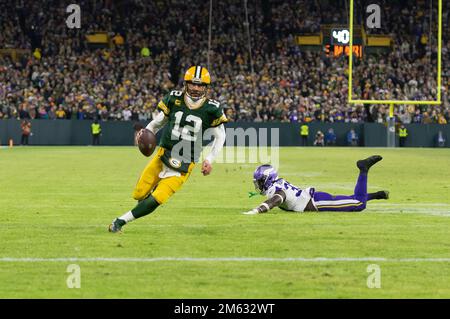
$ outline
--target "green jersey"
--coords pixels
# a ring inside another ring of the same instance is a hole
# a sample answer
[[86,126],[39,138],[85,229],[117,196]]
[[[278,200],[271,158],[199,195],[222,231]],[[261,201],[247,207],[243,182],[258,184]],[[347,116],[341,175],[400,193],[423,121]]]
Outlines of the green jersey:
[[[208,98],[201,106],[195,109],[191,109],[186,105],[184,92],[180,91],[172,91],[159,102],[157,107],[169,118],[168,124],[164,131],[160,141],[160,146],[168,150],[167,162],[173,158],[186,162],[197,162],[202,148],[202,144],[203,134],[207,129],[218,126],[228,121],[219,102]],[[181,154],[182,156],[176,155],[174,154]],[[170,153],[176,153],[171,155]]]

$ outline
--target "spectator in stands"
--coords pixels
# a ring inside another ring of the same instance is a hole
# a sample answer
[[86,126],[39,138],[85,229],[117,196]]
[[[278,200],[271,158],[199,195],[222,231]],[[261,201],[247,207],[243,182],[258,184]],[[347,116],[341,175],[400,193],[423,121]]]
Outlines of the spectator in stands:
[[443,125],[447,124],[447,120],[445,118],[443,114],[439,114],[438,119],[438,124],[442,124]]
[[335,133],[334,132],[333,128],[329,128],[325,136],[325,142],[327,146],[335,146],[337,138]]
[[348,132],[347,137],[347,142],[349,146],[358,146],[359,144],[359,139],[358,134],[354,131],[356,130],[352,129]]
[[59,105],[58,109],[55,113],[56,117],[56,119],[66,119],[66,114],[65,110],[64,110],[62,105]]
[[[71,30],[54,18],[64,9],[64,2],[50,1],[25,1],[21,10],[27,13],[24,18],[16,7],[16,1],[2,1],[0,7],[0,47],[19,48],[30,51],[15,61],[8,57],[0,57],[0,118],[21,118],[18,107],[23,104],[30,118],[53,118],[62,105],[67,118],[114,120],[135,120],[122,111],[135,107],[147,114],[154,112],[156,101],[182,82],[182,71],[192,64],[207,64],[207,52],[197,50],[208,46],[208,7],[201,2],[131,0],[127,1],[77,1],[83,9],[83,28]],[[247,50],[248,37],[242,30],[243,5],[240,0],[214,2],[213,21],[213,32],[210,61],[215,93],[233,121],[247,121],[336,122],[361,123],[369,119],[381,123],[386,121],[386,105],[372,107],[371,115],[361,106],[348,105],[347,61],[345,57],[335,58],[327,57],[321,52],[302,51],[295,41],[294,34],[320,32],[320,25],[328,23],[348,23],[347,14],[342,1],[311,1],[301,0],[267,1],[267,6],[248,5],[253,56],[251,62]],[[394,41],[393,51],[374,55],[367,54],[354,65],[354,91],[356,96],[368,99],[436,99],[436,37],[427,38],[429,8],[425,0],[406,10],[401,2],[382,0],[383,22],[380,30],[371,29],[366,32],[392,34]],[[449,122],[448,68],[450,59],[448,33],[444,32],[442,55],[443,74],[442,81],[442,106],[428,106],[412,111],[399,107],[399,115],[404,123],[444,122],[437,114],[444,114],[444,119]],[[85,39],[85,33],[101,29],[112,35],[113,48],[93,49]],[[51,109],[48,97],[52,97],[57,109]],[[32,56],[38,47],[40,55]],[[20,18],[26,23],[15,23]],[[33,24],[33,30],[24,26]],[[151,26],[147,17],[152,16]]]

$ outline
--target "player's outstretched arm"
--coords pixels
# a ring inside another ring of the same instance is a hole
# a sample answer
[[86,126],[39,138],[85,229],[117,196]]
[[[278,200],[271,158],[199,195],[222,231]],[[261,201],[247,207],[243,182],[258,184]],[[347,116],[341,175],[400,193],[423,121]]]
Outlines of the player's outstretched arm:
[[208,175],[211,173],[213,160],[215,159],[222,149],[225,142],[226,135],[224,125],[222,124],[218,126],[213,128],[212,129],[212,135],[214,138],[211,148],[211,150],[207,157],[205,159],[202,164],[202,172],[204,176]]
[[275,192],[273,196],[269,199],[262,203],[257,207],[247,212],[245,212],[242,214],[251,215],[268,212],[269,210],[280,205],[284,202],[286,198],[286,193],[282,190],[278,190],[280,191]]

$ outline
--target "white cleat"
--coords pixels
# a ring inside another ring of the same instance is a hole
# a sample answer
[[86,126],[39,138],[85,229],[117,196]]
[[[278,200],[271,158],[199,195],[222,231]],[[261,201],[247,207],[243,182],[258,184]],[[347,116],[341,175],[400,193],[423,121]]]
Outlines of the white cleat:
[[258,214],[258,211],[255,209],[253,209],[253,210],[245,212],[244,212],[241,214],[248,215],[254,215]]

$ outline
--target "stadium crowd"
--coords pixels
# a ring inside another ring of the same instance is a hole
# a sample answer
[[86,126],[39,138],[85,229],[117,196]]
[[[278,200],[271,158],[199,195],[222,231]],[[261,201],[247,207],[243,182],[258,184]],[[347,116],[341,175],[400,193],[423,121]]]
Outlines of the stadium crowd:
[[[179,0],[163,1],[113,1],[109,0],[79,1],[82,11],[82,29],[68,29],[65,23],[67,1],[27,2],[16,0],[0,3],[0,48],[17,48],[31,50],[16,61],[6,55],[0,58],[0,118],[39,119],[86,119],[147,121],[153,117],[157,101],[172,89],[181,87],[184,71],[193,63],[207,66],[209,13],[209,6],[200,1],[188,2]],[[296,34],[320,32],[320,24],[346,24],[347,20],[345,0],[333,1],[322,0],[252,1],[248,2],[249,38],[247,34],[244,3],[240,0],[214,1],[210,65],[213,81],[211,96],[222,103],[230,121],[268,121],[301,122],[317,121],[340,122],[386,121],[388,106],[352,105],[347,104],[348,84],[347,57],[334,58],[326,56],[324,52],[302,51],[293,38]],[[428,5],[423,1],[414,6],[404,7],[404,1],[383,2],[383,29],[376,32],[392,34],[395,42],[392,52],[355,60],[354,76],[354,97],[368,99],[390,99],[435,100],[437,95],[436,70],[437,45],[434,37],[428,38],[430,26]],[[448,10],[444,10],[442,106],[400,105],[396,110],[396,115],[402,123],[450,123],[449,77],[450,43],[448,36]],[[84,38],[87,33],[102,30],[108,32],[114,44],[112,48],[92,48]]]

